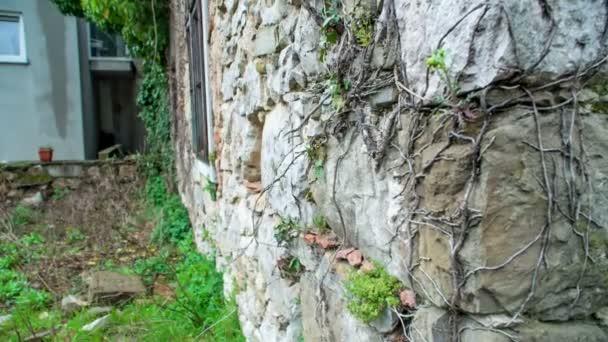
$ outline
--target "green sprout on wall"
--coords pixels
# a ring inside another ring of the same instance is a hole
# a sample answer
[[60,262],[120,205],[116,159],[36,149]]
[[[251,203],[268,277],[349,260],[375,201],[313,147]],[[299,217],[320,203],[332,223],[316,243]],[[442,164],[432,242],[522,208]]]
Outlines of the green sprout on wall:
[[336,0],[325,1],[325,6],[322,12],[324,20],[321,26],[322,34],[320,38],[319,60],[324,63],[327,53],[335,43],[336,44],[340,35],[336,28],[341,25],[343,20],[340,14],[340,2]]
[[357,8],[353,16],[352,30],[356,39],[358,44],[363,47],[367,47],[373,42],[374,24],[374,20],[369,12],[362,8]]
[[280,220],[274,227],[274,236],[277,241],[280,245],[289,245],[293,240],[299,236],[301,229],[300,225],[293,219],[288,217],[289,218],[280,218]]
[[325,178],[324,164],[326,157],[325,147],[323,142],[321,138],[314,138],[311,142],[306,149],[306,154],[309,160],[312,164],[314,180],[321,180]]
[[331,229],[330,228],[325,218],[322,214],[318,213],[313,218],[313,226],[321,232],[326,232]]
[[294,281],[298,281],[302,273],[305,269],[301,262],[297,257],[289,255],[289,256],[281,258],[277,261],[277,265],[280,272],[282,278],[287,279]]
[[351,272],[346,288],[349,298],[347,304],[348,310],[357,318],[365,322],[369,322],[379,318],[387,307],[396,307],[399,303],[398,292],[403,286],[397,278],[388,274],[382,265],[373,261],[374,267],[371,271],[364,272],[360,270]]
[[209,157],[208,158],[211,165],[214,165],[216,160],[217,160],[217,155],[216,151],[212,151],[214,152],[209,153]]
[[207,177],[206,179],[206,183],[203,187],[203,191],[209,193],[211,200],[215,202],[217,199],[217,183],[214,183],[211,179]]
[[351,89],[351,84],[349,80],[345,79],[341,79],[337,74],[330,74],[330,75],[326,82],[326,86],[328,89],[331,96],[331,103],[335,110],[339,112],[346,106],[346,101],[345,96],[347,91]]
[[426,63],[427,67],[431,70],[438,70],[439,74],[443,81],[447,84],[449,96],[451,97],[455,97],[458,90],[458,86],[451,77],[447,67],[446,60],[446,51],[443,49],[438,49],[430,56],[426,59]]

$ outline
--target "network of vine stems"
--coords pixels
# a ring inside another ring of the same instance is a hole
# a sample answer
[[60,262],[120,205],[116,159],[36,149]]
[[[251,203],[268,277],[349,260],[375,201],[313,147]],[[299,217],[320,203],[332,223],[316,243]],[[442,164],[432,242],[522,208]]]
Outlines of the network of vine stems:
[[[580,298],[582,280],[589,263],[594,261],[589,252],[589,227],[598,224],[592,217],[592,195],[593,191],[577,94],[607,60],[608,56],[600,58],[583,69],[543,85],[527,84],[526,79],[542,62],[551,50],[556,24],[550,8],[545,8],[545,18],[550,24],[549,38],[536,62],[529,67],[514,73],[512,77],[495,82],[484,88],[466,93],[448,93],[444,102],[438,105],[426,98],[432,71],[427,69],[426,83],[422,92],[418,93],[410,89],[405,62],[399,60],[391,73],[370,67],[373,51],[376,46],[396,43],[395,51],[401,51],[394,1],[386,0],[376,11],[374,40],[368,47],[360,47],[346,24],[336,26],[341,36],[326,63],[329,71],[340,78],[349,80],[352,87],[344,94],[347,105],[335,113],[325,122],[323,134],[315,138],[324,141],[331,135],[341,138],[346,148],[337,160],[332,179],[337,179],[341,163],[348,153],[354,140],[360,135],[377,170],[381,168],[388,149],[395,149],[402,160],[398,167],[406,169],[401,194],[408,194],[412,198],[407,209],[408,215],[401,229],[394,233],[393,239],[398,238],[406,242],[409,252],[407,271],[409,285],[418,284],[428,300],[432,298],[428,291],[436,291],[445,306],[449,308],[450,337],[454,341],[459,341],[462,333],[467,329],[491,331],[517,341],[517,336],[508,330],[485,327],[477,328],[460,326],[464,314],[460,307],[462,299],[462,290],[468,278],[480,272],[499,270],[530,250],[532,246],[541,244],[531,277],[528,295],[513,314],[507,328],[517,323],[532,299],[538,287],[539,273],[545,262],[551,229],[556,215],[562,215],[570,222],[573,233],[580,239],[584,257],[584,264],[578,276],[577,293],[573,307]],[[459,253],[465,242],[469,231],[484,218],[480,211],[470,206],[470,200],[480,173],[482,156],[495,141],[485,137],[495,118],[516,108],[526,108],[535,121],[536,141],[521,142],[537,153],[541,171],[538,181],[545,194],[546,202],[545,221],[531,241],[524,242],[520,249],[497,265],[481,266],[466,271],[462,265]],[[420,197],[416,191],[422,173],[427,172],[449,147],[456,143],[469,143],[471,152],[469,156],[470,172],[456,210],[441,216],[433,215],[429,210],[420,207]],[[414,245],[419,229],[435,229],[448,240],[452,285],[451,295],[444,294],[439,285],[419,266],[427,260],[414,260]],[[306,156],[301,130],[326,102],[330,95],[321,91],[318,104],[297,124],[279,134],[291,144],[292,152],[284,155],[277,169],[282,170],[262,191],[255,203],[256,208],[260,198],[286,177],[291,167]],[[433,131],[433,138],[443,131],[446,143],[427,164],[417,167],[416,159],[428,144],[418,149],[417,141],[428,127],[431,113],[440,113],[440,126]],[[370,106],[365,97],[393,84],[399,91],[398,102],[377,125],[370,118]],[[560,112],[561,147],[546,147],[541,120],[541,112]],[[558,104],[542,107],[537,104],[535,92],[570,87],[571,97]],[[489,9],[490,4],[480,4],[470,9],[446,31],[437,44],[436,49],[440,49],[451,34],[470,15],[480,12],[474,33]],[[475,135],[466,135],[463,131],[468,122],[461,103],[466,99],[466,109],[473,108],[481,124]],[[408,140],[402,147],[393,140],[402,114],[411,115],[407,129]],[[347,229],[340,204],[336,199],[336,181],[333,181],[331,199],[340,219],[343,245],[348,243],[346,236]],[[407,323],[413,315],[395,311],[401,321],[404,335],[412,340],[422,334]],[[320,303],[317,318],[322,327],[328,323],[323,311],[327,308],[323,286],[319,286],[317,294]],[[304,0],[301,5],[308,10],[319,25],[323,25],[323,12]],[[252,212],[253,237],[250,243],[261,243],[257,238],[262,216]],[[492,91],[500,91],[512,95],[497,103],[489,103],[485,95]],[[560,203],[557,199],[558,180],[563,180],[567,188],[567,204]],[[422,282],[414,276],[414,269],[420,270],[432,285],[433,289],[425,289]],[[500,7],[506,19],[511,39],[515,42],[508,12]],[[577,222],[585,221],[585,229],[577,229]],[[310,91],[318,94],[319,90],[313,86]],[[352,63],[358,59],[363,59],[363,63]]]

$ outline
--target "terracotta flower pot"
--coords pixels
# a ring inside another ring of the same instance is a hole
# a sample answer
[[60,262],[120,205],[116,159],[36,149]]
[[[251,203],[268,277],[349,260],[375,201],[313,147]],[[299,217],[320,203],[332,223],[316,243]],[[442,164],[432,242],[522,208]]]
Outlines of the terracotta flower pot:
[[48,163],[52,161],[53,157],[53,149],[51,148],[39,148],[38,152],[39,156],[40,162],[44,163]]

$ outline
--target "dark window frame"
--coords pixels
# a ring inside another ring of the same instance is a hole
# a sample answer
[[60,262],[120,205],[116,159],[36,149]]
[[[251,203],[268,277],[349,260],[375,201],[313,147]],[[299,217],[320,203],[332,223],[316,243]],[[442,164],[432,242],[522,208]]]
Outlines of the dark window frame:
[[191,0],[189,4],[186,30],[190,63],[189,62],[190,84],[191,110],[192,114],[192,128],[193,146],[196,156],[205,162],[209,162],[209,142],[208,115],[206,87],[206,78],[205,67],[206,63],[204,25],[203,26],[204,14],[201,0]]

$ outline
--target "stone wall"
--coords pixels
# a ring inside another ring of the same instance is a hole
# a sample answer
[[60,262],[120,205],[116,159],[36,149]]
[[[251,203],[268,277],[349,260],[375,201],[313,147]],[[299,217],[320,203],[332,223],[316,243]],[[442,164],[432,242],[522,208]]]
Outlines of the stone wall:
[[[250,341],[367,341],[404,340],[402,334],[414,341],[607,341],[608,281],[607,236],[608,142],[607,89],[604,84],[608,10],[602,2],[538,1],[489,2],[472,0],[440,1],[342,2],[341,13],[348,19],[361,7],[376,18],[370,46],[364,46],[352,36],[353,22],[344,18],[341,36],[335,45],[323,45],[323,2],[226,0],[210,3],[210,84],[213,93],[214,133],[217,159],[210,166],[196,159],[192,151],[184,1],[173,0],[171,49],[172,99],[179,188],[190,212],[201,251],[216,250],[218,265],[226,269],[226,293],[236,291],[243,332]],[[340,260],[338,251],[352,247],[367,260],[375,260],[416,294],[417,307],[401,311],[401,319],[390,311],[368,325],[356,319],[346,309],[348,298],[344,284],[357,260]],[[290,219],[302,228],[292,243],[276,241],[275,226]],[[280,265],[296,256],[306,269],[295,277],[286,275]],[[429,68],[428,57],[444,50],[445,68]],[[216,202],[205,189],[209,178],[219,183]],[[325,217],[330,232],[315,228],[314,217]]]
[[20,205],[35,207],[42,207],[43,203],[57,195],[57,189],[67,192],[72,191],[77,192],[81,202],[86,202],[97,194],[109,194],[113,192],[121,193],[120,187],[136,188],[140,183],[141,179],[134,159],[123,159],[125,160],[89,161],[57,161],[49,163],[27,162],[0,163],[0,214],[4,215],[10,209]]

